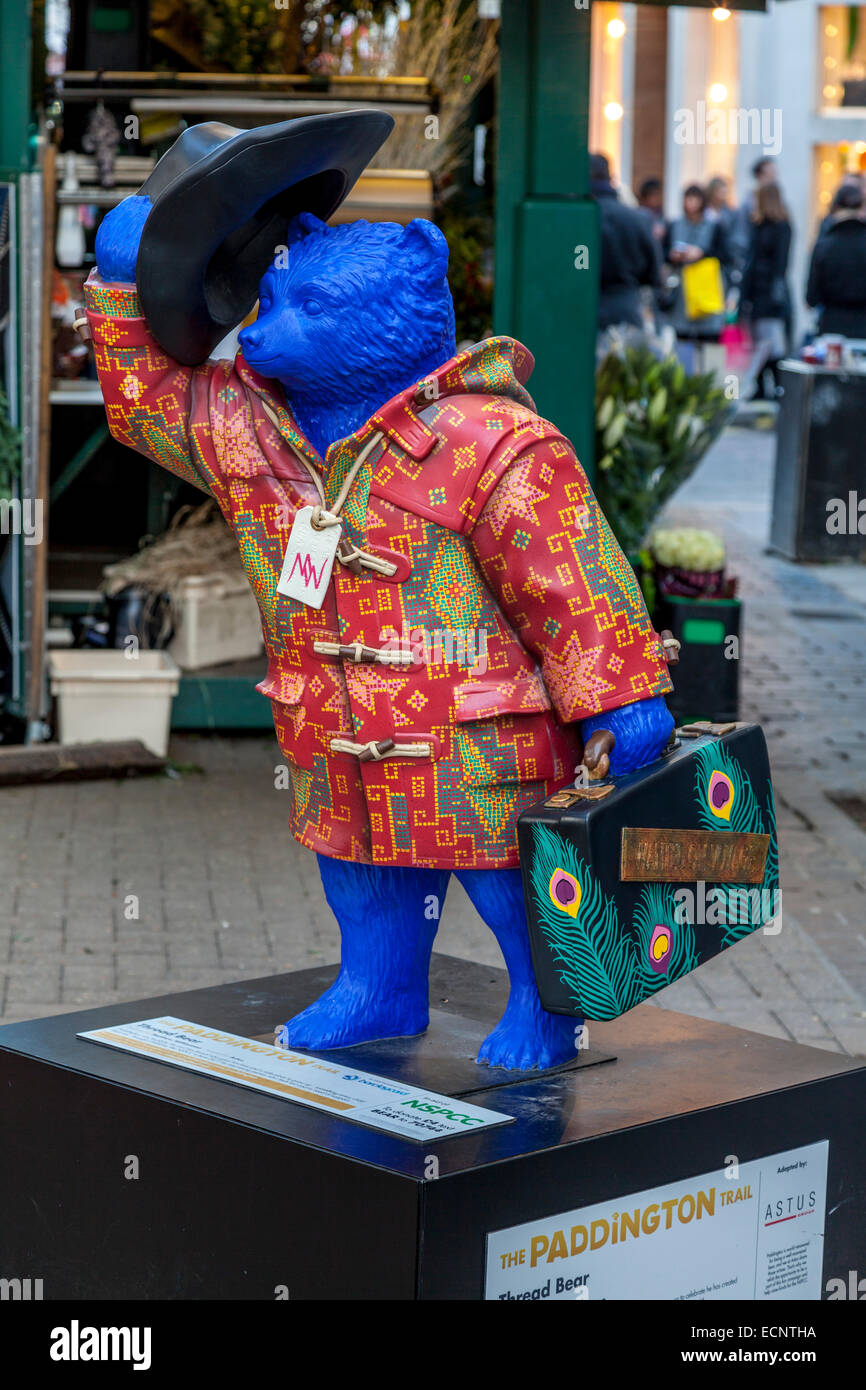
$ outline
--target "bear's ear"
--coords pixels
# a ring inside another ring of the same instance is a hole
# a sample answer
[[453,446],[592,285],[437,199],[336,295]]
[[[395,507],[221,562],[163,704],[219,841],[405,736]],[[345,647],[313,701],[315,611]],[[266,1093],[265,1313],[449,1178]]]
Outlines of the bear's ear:
[[413,268],[417,279],[423,283],[433,283],[441,281],[447,273],[449,253],[447,242],[442,232],[431,221],[424,219],[414,219],[406,227],[403,233],[402,246],[408,253],[413,263]]
[[296,244],[310,234],[323,234],[326,230],[326,223],[310,212],[302,212],[294,217],[289,224],[287,238],[289,246]]

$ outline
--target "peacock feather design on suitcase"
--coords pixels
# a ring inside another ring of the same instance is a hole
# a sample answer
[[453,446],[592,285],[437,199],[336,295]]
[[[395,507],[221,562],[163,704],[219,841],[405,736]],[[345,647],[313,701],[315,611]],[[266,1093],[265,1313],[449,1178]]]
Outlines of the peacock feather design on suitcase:
[[[547,826],[539,826],[531,873],[542,930],[558,964],[560,976],[588,1016],[600,1021],[615,1018],[697,965],[693,927],[676,921],[676,902],[671,885],[645,884],[634,916],[631,933],[625,931],[613,899],[602,891],[590,867],[570,843]],[[565,876],[576,885],[577,907],[559,905],[556,900],[557,890]]]
[[720,741],[711,740],[694,750],[694,798],[697,823],[701,828],[770,836],[762,884],[731,883],[708,886],[708,899],[715,902],[717,927],[712,928],[713,948],[702,950],[675,883],[649,882],[642,884],[629,921],[624,921],[614,897],[603,890],[591,866],[568,838],[549,825],[537,824],[533,829],[533,849],[528,874],[537,924],[553,959],[559,978],[573,999],[576,1011],[600,1022],[616,1018],[776,916],[778,891],[778,852],[772,789],[768,781],[766,802],[762,805],[746,770]]
[[[766,834],[770,836],[764,879],[759,889],[745,884],[716,885],[713,892],[724,897],[723,920],[725,924],[722,946],[727,947],[774,917],[778,890],[778,849],[772,785],[768,783],[767,802],[762,810],[750,778],[740,763],[721,742],[710,742],[695,750],[695,793],[699,823],[704,829]],[[755,893],[760,895],[757,901],[758,912],[752,911]],[[749,911],[741,910],[748,904]]]

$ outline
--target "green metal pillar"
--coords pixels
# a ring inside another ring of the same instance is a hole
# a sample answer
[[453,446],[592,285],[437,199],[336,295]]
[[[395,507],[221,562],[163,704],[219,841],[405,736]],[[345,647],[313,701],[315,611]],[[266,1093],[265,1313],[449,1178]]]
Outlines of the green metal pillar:
[[26,171],[32,164],[29,140],[32,116],[30,84],[31,74],[31,6],[27,0],[0,0],[0,170],[7,174],[17,171]]
[[541,415],[551,420],[570,437],[586,470],[592,472],[594,365],[600,248],[596,204],[589,198],[588,135],[590,59],[590,11],[571,0],[502,0],[496,203],[496,273],[494,311],[494,331],[517,337],[535,355],[536,367],[529,385]]

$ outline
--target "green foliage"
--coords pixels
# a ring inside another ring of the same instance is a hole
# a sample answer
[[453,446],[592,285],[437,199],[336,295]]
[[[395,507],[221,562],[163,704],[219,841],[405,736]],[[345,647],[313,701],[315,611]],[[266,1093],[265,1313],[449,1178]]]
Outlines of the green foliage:
[[0,388],[0,498],[9,499],[12,494],[13,484],[19,473],[21,452],[20,433],[10,422],[8,412],[8,402],[4,392]]
[[648,347],[628,346],[605,356],[596,374],[596,496],[623,550],[636,551],[658,511],[694,469],[726,423],[733,409],[711,373],[689,376],[675,357],[659,360]]
[[850,62],[856,49],[859,32],[859,7],[853,5],[848,8],[847,17],[848,29],[846,47],[846,61]]
[[493,230],[491,219],[480,214],[468,215],[449,210],[436,219],[449,245],[449,261],[448,280],[454,302],[457,342],[478,342],[490,333],[492,320],[493,280],[491,269]]
[[319,51],[348,15],[364,23],[379,21],[396,8],[393,0],[289,0],[278,7],[273,0],[167,0],[154,4],[151,15],[155,35],[208,70],[221,68],[239,74],[294,73]]

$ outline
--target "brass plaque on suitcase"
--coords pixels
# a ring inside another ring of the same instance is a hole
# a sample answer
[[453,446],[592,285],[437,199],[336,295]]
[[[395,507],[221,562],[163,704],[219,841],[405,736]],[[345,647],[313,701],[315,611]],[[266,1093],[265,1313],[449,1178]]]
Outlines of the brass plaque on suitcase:
[[624,827],[622,831],[620,877],[623,882],[666,882],[761,883],[764,878],[770,835],[766,833],[726,832],[697,829],[670,829],[658,827]]

